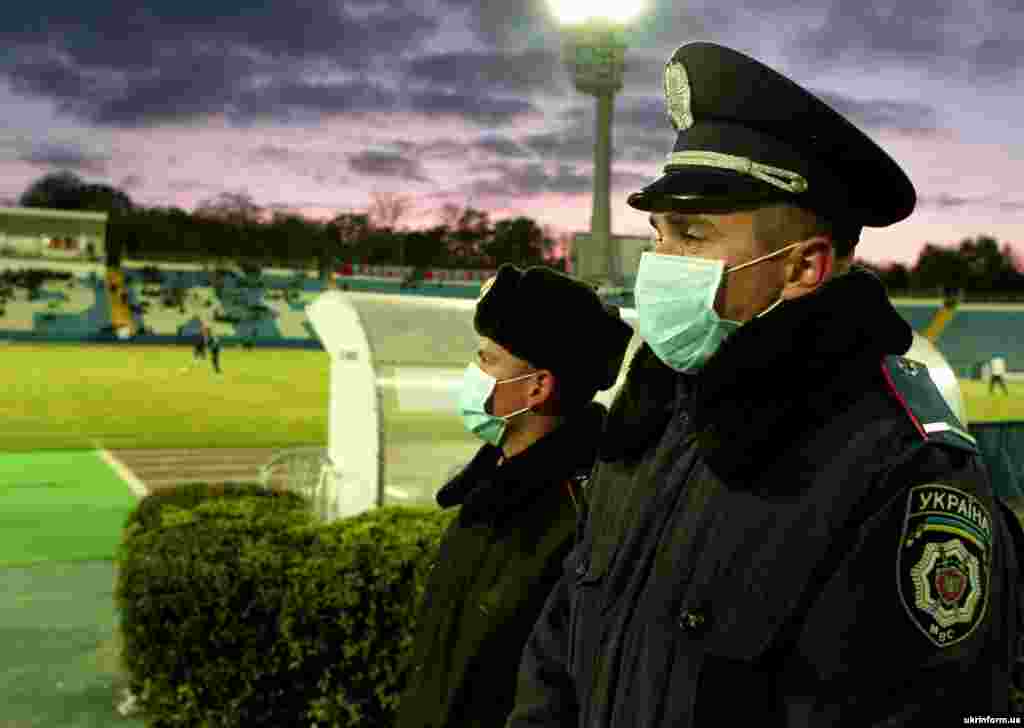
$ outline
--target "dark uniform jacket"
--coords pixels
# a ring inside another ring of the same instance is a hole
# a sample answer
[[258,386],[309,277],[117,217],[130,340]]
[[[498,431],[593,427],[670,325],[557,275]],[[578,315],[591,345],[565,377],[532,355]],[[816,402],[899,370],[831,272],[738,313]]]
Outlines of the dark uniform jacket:
[[501,726],[510,711],[522,649],[548,595],[562,573],[562,564],[574,542],[577,513],[574,501],[594,462],[606,408],[593,402],[525,450],[496,467],[501,449],[485,444],[464,470],[438,492],[437,501],[443,508],[462,506],[444,535],[419,613],[408,684],[399,706],[398,728],[443,728],[449,726]]
[[889,303],[877,278],[856,268],[813,294],[784,304],[733,333],[697,376],[679,375],[660,363],[645,344],[631,362],[626,383],[610,410],[599,458],[586,492],[589,512],[582,535],[524,650],[511,728],[562,726],[613,728],[726,725],[813,726],[941,725],[973,715],[1007,715],[1012,643],[1016,635],[1016,560],[1003,507],[995,501],[979,457],[922,367],[895,355],[908,350],[912,332]]

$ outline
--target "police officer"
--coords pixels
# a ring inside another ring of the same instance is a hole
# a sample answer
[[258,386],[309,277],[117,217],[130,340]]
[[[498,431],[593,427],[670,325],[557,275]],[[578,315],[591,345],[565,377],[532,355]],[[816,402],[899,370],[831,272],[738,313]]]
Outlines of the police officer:
[[606,409],[592,398],[615,383],[632,331],[615,308],[602,303],[590,286],[542,266],[522,270],[506,263],[483,288],[473,321],[480,340],[476,359],[467,366],[457,404],[465,427],[485,442],[468,465],[436,494],[439,506],[460,509],[443,538],[419,614],[412,661],[396,727],[501,726],[511,709],[517,669],[524,643],[573,545],[578,508],[582,508],[582,484],[592,467]]
[[893,309],[878,278],[850,262],[862,226],[886,226],[908,217],[915,205],[915,189],[896,163],[854,126],[804,89],[751,58],[712,43],[691,43],[678,48],[664,70],[668,114],[678,134],[662,177],[629,198],[629,205],[650,214],[657,248],[640,259],[635,291],[639,331],[644,341],[611,408],[588,494],[589,514],[580,539],[523,652],[516,703],[507,726],[668,727],[720,725],[834,726],[939,725],[971,716],[1007,714],[1017,606],[1017,565],[1004,506],[995,499],[976,447],[919,363],[901,356],[912,344],[911,328]]

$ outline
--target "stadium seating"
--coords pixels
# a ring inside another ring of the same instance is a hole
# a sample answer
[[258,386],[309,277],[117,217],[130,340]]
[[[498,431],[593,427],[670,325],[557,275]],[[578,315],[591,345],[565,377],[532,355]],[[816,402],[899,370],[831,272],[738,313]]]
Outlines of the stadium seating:
[[988,360],[995,354],[1002,354],[1010,371],[1024,371],[1024,320],[1024,311],[1002,307],[967,304],[959,307],[955,315],[938,338],[937,345],[958,375],[962,377],[971,377],[976,375],[978,365]]
[[[316,276],[265,271],[258,284],[241,276],[227,276],[219,293],[206,271],[181,268],[160,268],[161,282],[146,282],[142,266],[125,266],[125,279],[130,305],[145,308],[135,314],[136,324],[155,341],[175,342],[191,335],[199,318],[215,324],[225,344],[248,342],[320,347],[304,310],[325,288]],[[465,316],[450,314],[438,299],[476,300],[480,284],[426,281],[405,288],[400,280],[352,275],[337,278],[339,285],[358,295],[354,297],[379,362],[444,366],[463,364],[476,348],[475,332]],[[110,327],[110,300],[102,277],[79,271],[74,273],[74,287],[61,280],[44,282],[39,300],[27,301],[25,288],[18,288],[0,321],[0,337],[69,340],[94,339]],[[961,304],[935,342],[960,377],[977,377],[980,363],[1001,352],[1011,371],[1024,371],[1024,309],[1006,306]],[[916,331],[924,332],[940,310],[940,302],[896,299],[893,306]],[[186,288],[184,309],[164,302],[178,286]],[[429,296],[438,305],[401,305],[401,316],[394,316],[394,301],[410,302]],[[443,339],[433,335],[441,318],[454,332]],[[631,300],[609,300],[628,307]]]
[[932,321],[941,308],[941,304],[932,302],[924,303],[913,302],[902,300],[893,301],[894,306],[899,314],[906,320],[915,331],[923,333]]

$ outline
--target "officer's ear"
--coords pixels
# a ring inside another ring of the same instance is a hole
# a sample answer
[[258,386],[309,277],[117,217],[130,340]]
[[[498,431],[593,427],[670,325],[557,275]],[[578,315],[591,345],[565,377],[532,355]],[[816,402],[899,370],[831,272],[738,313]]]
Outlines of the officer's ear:
[[825,236],[815,236],[802,242],[790,252],[786,259],[785,266],[786,281],[782,294],[783,299],[791,300],[814,292],[823,286],[832,276],[836,266],[835,252],[831,240]]
[[557,378],[549,369],[539,369],[530,380],[528,395],[528,404],[535,412],[544,413],[555,400],[555,393],[557,386]]

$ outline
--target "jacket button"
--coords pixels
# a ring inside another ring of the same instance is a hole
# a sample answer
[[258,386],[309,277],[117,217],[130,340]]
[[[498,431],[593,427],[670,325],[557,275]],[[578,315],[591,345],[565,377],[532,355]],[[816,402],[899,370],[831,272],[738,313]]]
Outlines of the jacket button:
[[679,613],[678,623],[679,627],[685,632],[696,634],[701,632],[707,627],[707,618],[705,614],[702,610],[690,610],[684,609]]

